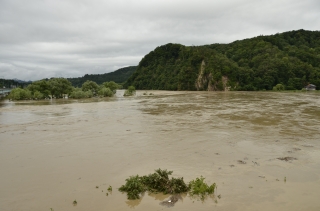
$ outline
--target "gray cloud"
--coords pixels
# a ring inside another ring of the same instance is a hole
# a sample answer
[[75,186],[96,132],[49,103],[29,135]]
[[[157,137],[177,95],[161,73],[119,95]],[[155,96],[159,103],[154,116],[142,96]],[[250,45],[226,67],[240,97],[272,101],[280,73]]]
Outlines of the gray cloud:
[[171,0],[89,0],[57,0],[53,1],[43,0],[0,0],[0,77],[33,80],[49,77],[77,77],[87,74],[105,73],[113,71],[121,67],[138,64],[142,57],[156,47],[170,42],[188,45],[199,45],[215,43],[228,43],[233,41],[260,35],[274,34],[278,32],[301,29],[312,30],[319,30],[320,22],[320,2],[316,0],[267,0],[199,0],[195,1]]

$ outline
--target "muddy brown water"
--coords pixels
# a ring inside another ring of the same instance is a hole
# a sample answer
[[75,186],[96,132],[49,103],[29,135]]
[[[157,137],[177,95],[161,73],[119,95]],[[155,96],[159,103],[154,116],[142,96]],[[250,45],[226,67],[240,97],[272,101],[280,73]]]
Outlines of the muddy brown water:
[[[71,210],[85,211],[156,210],[269,210],[289,211],[302,210],[320,210],[320,95],[316,92],[283,93],[255,92],[181,92],[147,91],[155,95],[143,95],[144,91],[138,91],[135,97],[123,98],[119,90],[117,96],[109,99],[69,100],[13,103],[5,101],[0,106],[0,211],[18,211]],[[145,193],[141,200],[128,201],[124,195],[117,190],[129,176],[149,174],[158,168],[172,170],[175,177],[184,177],[185,182],[203,176],[207,182],[217,184],[216,193],[203,201],[185,194],[173,207],[169,208],[159,205],[161,201],[168,199],[171,195],[153,194]],[[110,184],[113,188],[112,193],[106,194]],[[75,200],[79,203],[75,206],[71,203]],[[296,159],[277,159],[288,157]]]

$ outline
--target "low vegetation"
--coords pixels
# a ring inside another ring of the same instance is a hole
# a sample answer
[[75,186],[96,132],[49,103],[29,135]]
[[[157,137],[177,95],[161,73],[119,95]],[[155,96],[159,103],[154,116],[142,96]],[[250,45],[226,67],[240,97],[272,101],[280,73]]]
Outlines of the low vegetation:
[[206,184],[203,177],[197,178],[189,183],[184,183],[183,177],[179,178],[169,177],[174,172],[165,170],[157,169],[155,173],[143,176],[138,175],[129,177],[126,181],[125,185],[122,185],[119,189],[119,191],[127,193],[127,198],[131,200],[139,199],[141,195],[146,191],[154,193],[172,194],[189,193],[193,196],[199,196],[203,200],[206,195],[213,194],[216,186],[215,183],[211,185]]

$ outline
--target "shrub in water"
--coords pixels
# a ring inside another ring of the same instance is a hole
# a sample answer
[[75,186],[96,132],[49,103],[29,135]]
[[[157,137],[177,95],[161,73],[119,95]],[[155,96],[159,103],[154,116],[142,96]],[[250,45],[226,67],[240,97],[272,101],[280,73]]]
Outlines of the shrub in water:
[[131,96],[135,94],[136,92],[135,87],[133,86],[129,86],[127,90],[125,91],[124,96]]
[[138,199],[140,198],[140,194],[146,191],[146,188],[142,181],[141,177],[138,176],[140,175],[135,175],[137,176],[132,176],[127,179],[126,180],[126,184],[121,186],[119,189],[119,191],[123,192],[127,192],[127,195],[128,199]]
[[196,179],[191,181],[189,184],[190,190],[190,194],[192,195],[196,195],[200,196],[201,199],[204,200],[205,196],[209,194],[213,194],[215,189],[216,185],[215,183],[210,186],[204,182],[205,177],[204,179],[202,176],[200,178],[196,178]]
[[110,97],[114,95],[114,94],[113,90],[112,92],[110,88],[102,87],[99,91],[98,93],[100,97],[101,96],[106,97]]
[[119,191],[128,193],[127,194],[128,199],[139,199],[141,194],[147,191],[155,193],[174,194],[185,193],[189,192],[191,196],[199,196],[203,201],[207,195],[214,193],[214,189],[216,188],[216,184],[214,183],[210,186],[204,182],[205,178],[201,177],[191,181],[187,186],[183,179],[184,178],[168,178],[174,172],[165,170],[157,169],[155,173],[144,176],[140,176],[138,175],[129,177],[126,181],[126,184],[121,186],[119,189]]

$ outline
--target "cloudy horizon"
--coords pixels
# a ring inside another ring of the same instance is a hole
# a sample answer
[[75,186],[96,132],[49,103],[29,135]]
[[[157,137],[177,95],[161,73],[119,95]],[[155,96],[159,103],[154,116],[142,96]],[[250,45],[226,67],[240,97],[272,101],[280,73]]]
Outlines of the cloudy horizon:
[[27,80],[38,80],[43,78],[60,77],[80,77],[86,74],[101,74],[111,72],[123,67],[137,65],[143,57],[158,46],[170,43],[179,43],[187,46],[220,43],[229,43],[234,41],[261,35],[268,35],[301,29],[315,31],[319,30],[320,22],[320,2],[316,0],[299,1],[295,0],[263,0],[259,1],[251,0],[206,0],[190,1],[176,0],[103,0],[57,0],[53,1],[47,0],[0,0],[0,78]]

